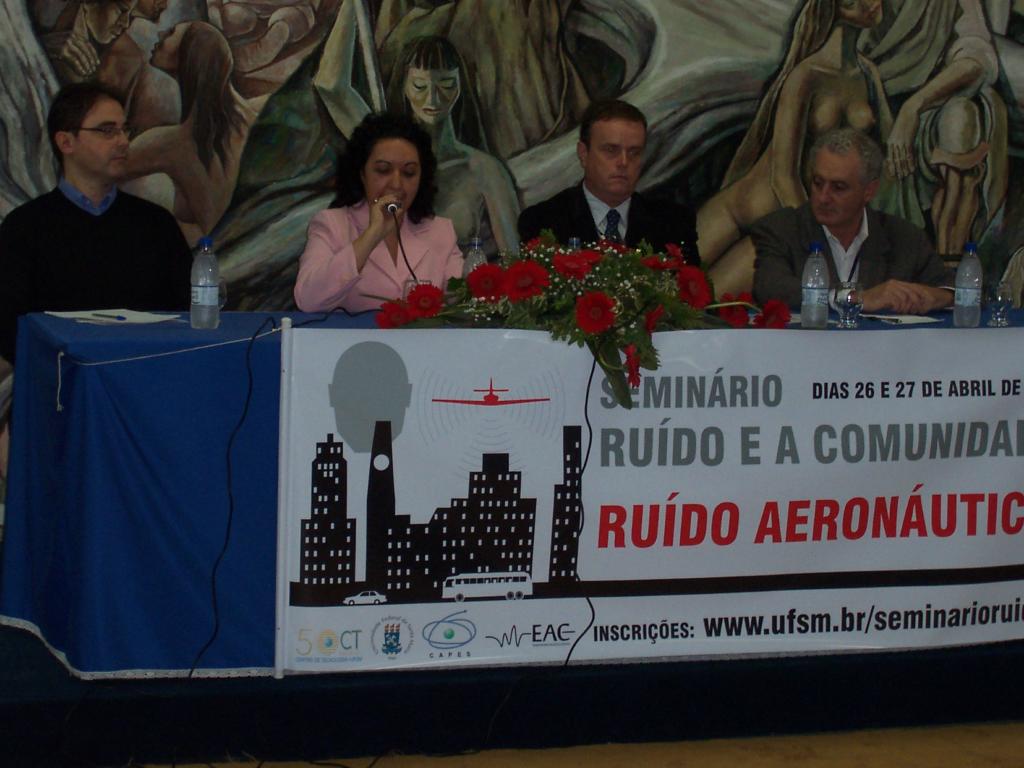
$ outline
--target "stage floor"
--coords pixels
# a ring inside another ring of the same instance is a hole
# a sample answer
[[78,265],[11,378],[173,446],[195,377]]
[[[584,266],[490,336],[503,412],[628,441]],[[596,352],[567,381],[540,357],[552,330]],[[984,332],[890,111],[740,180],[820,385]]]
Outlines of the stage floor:
[[[365,767],[353,757],[392,754],[461,754],[475,750],[552,750],[589,744],[679,742],[740,737],[749,746],[749,737],[841,731],[857,744],[864,729],[1023,720],[1024,642],[933,651],[654,664],[488,669],[471,673],[435,672],[378,673],[241,679],[82,681],[72,678],[33,634],[0,627],[0,765],[113,765],[209,763],[252,756],[262,760],[319,760]],[[645,758],[612,764],[651,764]],[[754,746],[749,753],[760,759],[762,748]]]
[[[1024,722],[892,729],[753,738],[721,739],[670,743],[610,744],[539,750],[495,750],[466,755],[442,756],[402,755],[303,762],[264,762],[260,768],[301,768],[329,765],[351,768],[557,768],[634,768],[678,768],[683,765],[704,768],[856,768],[897,765],[903,768],[1006,768],[1020,765],[1024,747]],[[215,763],[216,768],[253,768],[259,760]],[[202,768],[180,765],[176,768]],[[152,765],[146,768],[171,768]]]

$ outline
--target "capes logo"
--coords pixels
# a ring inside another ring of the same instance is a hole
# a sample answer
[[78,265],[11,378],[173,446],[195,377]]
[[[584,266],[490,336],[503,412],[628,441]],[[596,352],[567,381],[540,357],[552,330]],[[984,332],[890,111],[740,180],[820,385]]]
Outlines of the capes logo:
[[470,619],[463,617],[467,610],[462,610],[450,614],[440,619],[427,623],[422,630],[422,637],[433,649],[448,651],[464,647],[475,639],[477,632],[476,626]]

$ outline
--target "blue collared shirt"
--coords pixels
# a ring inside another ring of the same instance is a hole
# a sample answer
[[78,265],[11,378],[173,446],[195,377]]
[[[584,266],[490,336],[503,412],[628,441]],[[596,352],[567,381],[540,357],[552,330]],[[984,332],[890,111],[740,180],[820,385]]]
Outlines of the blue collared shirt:
[[79,190],[65,178],[61,176],[58,187],[68,200],[86,212],[94,216],[100,216],[108,210],[115,200],[117,193],[117,187],[113,186],[109,192],[102,198],[98,205],[93,203],[89,197]]

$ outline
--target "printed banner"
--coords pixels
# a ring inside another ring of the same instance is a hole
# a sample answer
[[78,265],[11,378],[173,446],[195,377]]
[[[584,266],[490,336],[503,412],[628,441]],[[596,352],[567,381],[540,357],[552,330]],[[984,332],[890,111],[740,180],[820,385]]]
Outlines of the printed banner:
[[481,665],[934,647],[1024,638],[1024,529],[1022,377],[1013,351],[1024,330],[950,329],[875,332],[703,331],[658,334],[661,368],[644,376],[629,410],[618,405],[588,351],[551,341],[547,334],[515,331],[360,331],[301,329],[287,332],[283,343],[278,576],[277,670],[306,672],[456,665]]

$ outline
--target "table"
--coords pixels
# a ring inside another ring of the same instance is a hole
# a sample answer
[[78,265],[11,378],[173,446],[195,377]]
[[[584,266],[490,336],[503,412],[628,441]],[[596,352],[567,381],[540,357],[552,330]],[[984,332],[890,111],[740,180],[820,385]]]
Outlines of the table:
[[[35,630],[72,671],[87,677],[121,674],[183,675],[195,666],[197,674],[272,674],[273,658],[279,368],[279,333],[268,333],[283,315],[227,313],[216,331],[193,331],[183,322],[131,327],[91,326],[42,315],[30,315],[21,322],[0,602],[0,622]],[[372,327],[372,317],[326,317],[329,327]],[[211,574],[227,540],[216,578],[220,598],[214,618]],[[294,315],[296,323],[320,320],[320,316]],[[228,469],[250,467],[242,477]],[[252,390],[247,366],[251,356]]]
[[[181,675],[190,669],[215,629],[211,590],[212,570],[228,534],[229,505],[233,505],[229,543],[217,573],[218,590],[246,598],[218,601],[219,627],[215,639],[199,661],[199,671],[270,674],[273,661],[279,341],[280,314],[225,313],[219,330],[195,331],[182,321],[135,327],[87,325],[38,313],[21,321],[0,605],[6,623],[33,628],[72,670],[87,674],[134,670]],[[332,315],[323,322],[332,327],[372,327],[372,316],[348,317]],[[230,458],[232,465],[252,468],[228,481],[228,443],[239,422]],[[249,384],[246,359],[251,350],[252,393],[242,422]],[[319,320],[322,316],[296,316],[296,323]]]

